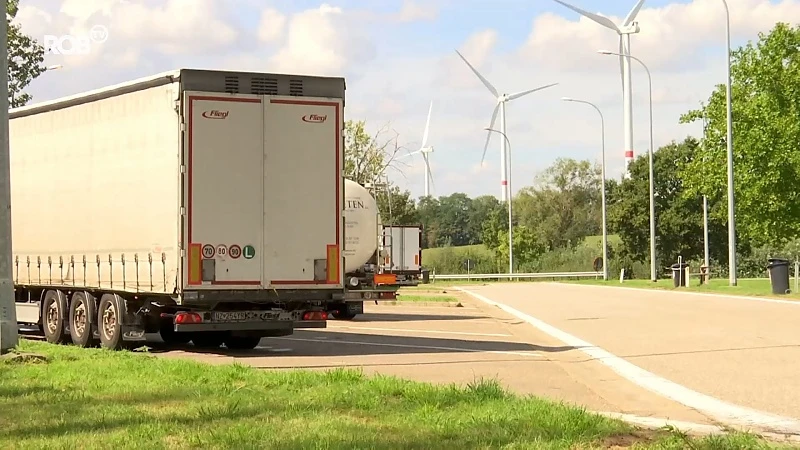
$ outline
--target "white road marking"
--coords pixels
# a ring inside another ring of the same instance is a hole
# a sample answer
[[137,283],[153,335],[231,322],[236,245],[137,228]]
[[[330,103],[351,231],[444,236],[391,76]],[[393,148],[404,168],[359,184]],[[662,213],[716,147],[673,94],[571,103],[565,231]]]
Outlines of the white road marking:
[[398,344],[355,341],[339,340],[329,340],[325,341],[317,339],[277,337],[272,339],[279,339],[292,341],[311,342],[337,343],[359,345],[417,349],[427,349],[448,351],[461,352],[484,353],[534,357],[540,358],[542,356],[537,352],[532,352],[498,351],[449,347],[420,345]]
[[557,284],[567,286],[578,286],[588,288],[593,288],[622,289],[632,291],[640,291],[652,293],[675,294],[693,296],[702,296],[716,298],[720,298],[760,302],[782,304],[800,306],[800,301],[786,300],[729,294],[710,293],[686,291],[670,291],[652,288],[654,289],[619,286],[595,285],[549,282],[552,284]]
[[392,328],[366,327],[335,326],[334,326],[329,326],[326,328],[335,329],[361,330],[380,331],[390,331],[414,333],[448,334],[457,335],[479,336],[492,337],[514,337],[510,334],[490,333],[457,332],[453,331],[431,330],[414,329]]
[[495,306],[527,322],[533,326],[568,345],[574,347],[609,367],[617,373],[632,382],[644,388],[689,407],[703,412],[722,422],[749,427],[758,427],[779,433],[800,435],[800,420],[772,414],[728,403],[692,390],[647,371],[603,349],[569,334],[542,321],[503,304],[494,301],[482,295],[463,288],[458,289],[490,305]]

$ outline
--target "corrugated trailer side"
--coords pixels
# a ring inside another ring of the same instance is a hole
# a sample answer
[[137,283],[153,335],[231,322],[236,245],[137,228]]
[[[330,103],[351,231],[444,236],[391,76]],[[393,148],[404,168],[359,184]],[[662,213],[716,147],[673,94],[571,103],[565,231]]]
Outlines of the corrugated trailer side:
[[10,143],[12,226],[15,285],[96,287],[125,292],[174,294],[179,267],[180,165],[178,150],[180,146],[180,118],[175,110],[176,82],[29,115],[15,114],[10,121]]

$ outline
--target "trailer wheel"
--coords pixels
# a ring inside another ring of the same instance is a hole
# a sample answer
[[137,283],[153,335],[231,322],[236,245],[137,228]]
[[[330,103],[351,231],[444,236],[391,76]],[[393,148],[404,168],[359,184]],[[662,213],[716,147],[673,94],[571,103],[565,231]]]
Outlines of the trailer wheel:
[[101,298],[98,310],[98,321],[97,319],[101,345],[110,350],[118,350],[123,348],[124,342],[122,338],[122,308],[120,304],[121,298],[114,294],[104,294]]
[[69,310],[70,328],[70,335],[73,343],[84,348],[93,346],[96,342],[93,336],[94,327],[91,319],[97,316],[95,299],[91,296],[83,292],[75,292],[72,296]]
[[224,342],[226,347],[231,350],[251,350],[258,346],[259,342],[260,344],[261,337],[257,336],[231,336],[226,338]]
[[175,331],[172,322],[166,322],[161,325],[160,332],[160,336],[164,343],[170,345],[181,345],[188,344],[192,338],[192,334],[184,332],[180,333]]
[[61,291],[49,290],[45,292],[42,305],[41,317],[43,332],[48,343],[59,344],[66,343],[69,338],[66,328],[65,318],[68,307],[65,295]]
[[195,347],[207,349],[212,349],[219,348],[223,343],[225,339],[225,334],[218,332],[196,332],[192,337],[192,342]]
[[346,311],[342,312],[343,311],[336,311],[334,314],[334,318],[338,320],[353,320],[358,314],[347,313]]

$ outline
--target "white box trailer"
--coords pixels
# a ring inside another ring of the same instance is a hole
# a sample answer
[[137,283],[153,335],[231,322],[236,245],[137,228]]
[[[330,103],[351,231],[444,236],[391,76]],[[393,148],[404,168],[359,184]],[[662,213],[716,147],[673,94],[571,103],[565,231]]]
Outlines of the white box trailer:
[[99,339],[104,347],[119,348],[123,341],[144,339],[145,333],[160,332],[165,341],[237,348],[254,348],[261,337],[291,334],[296,326],[325,327],[325,303],[343,300],[343,137],[344,79],[280,74],[181,69],[86,93],[10,110],[10,135],[13,256],[18,322],[38,324],[50,342],[72,341],[85,346]]
[[384,256],[380,271],[397,275],[397,282],[401,285],[411,283],[418,279],[422,269],[422,225],[382,225],[382,243]]

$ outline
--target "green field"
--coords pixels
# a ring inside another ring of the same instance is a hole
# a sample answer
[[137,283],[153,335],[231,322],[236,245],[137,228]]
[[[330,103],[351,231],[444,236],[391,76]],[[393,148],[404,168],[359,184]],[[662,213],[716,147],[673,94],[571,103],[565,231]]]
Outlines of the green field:
[[[600,285],[606,285],[623,287],[656,289],[716,293],[721,294],[790,299],[800,299],[800,293],[794,292],[787,295],[776,295],[772,293],[769,279],[737,279],[737,286],[730,286],[727,278],[711,279],[708,285],[699,285],[699,278],[691,277],[689,287],[674,288],[673,279],[664,279],[654,283],[649,280],[625,280],[622,284],[618,280],[570,280],[565,282],[570,283]],[[790,279],[790,289],[794,290],[794,279]]]
[[459,302],[458,298],[451,295],[443,295],[428,291],[421,291],[419,294],[415,293],[408,294],[402,293],[398,296],[397,300],[401,302],[428,303],[444,303],[451,302],[455,303]]
[[[463,246],[423,249],[422,256],[423,265],[436,274],[467,274],[465,263],[468,259],[472,261],[471,273],[508,273],[507,259],[499,259],[493,252],[481,244]],[[589,236],[581,244],[569,249],[555,249],[540,256],[534,261],[518,261],[515,271],[520,272],[574,272],[593,271],[593,261],[602,256],[602,236]],[[620,238],[616,235],[609,235],[609,247],[613,248],[620,243]],[[612,260],[609,264],[611,272],[619,272],[618,262]],[[635,273],[644,271],[645,267],[640,263],[634,263],[633,268]]]
[[543,449],[607,448],[620,444],[626,447],[672,449],[690,448],[703,449],[769,448],[764,440],[749,434],[734,434],[694,440],[674,430],[646,431],[580,409],[536,398],[511,395],[495,382],[479,380],[464,387],[425,384],[384,376],[365,376],[361,372],[339,369],[330,371],[260,370],[242,365],[208,365],[194,361],[160,358],[138,352],[114,352],[23,341],[19,349],[44,356],[45,361],[0,359],[0,449],[114,448],[119,449],[232,449],[261,448],[300,449],[316,448],[337,449],[470,449],[474,448]]

